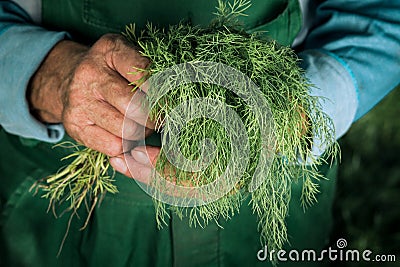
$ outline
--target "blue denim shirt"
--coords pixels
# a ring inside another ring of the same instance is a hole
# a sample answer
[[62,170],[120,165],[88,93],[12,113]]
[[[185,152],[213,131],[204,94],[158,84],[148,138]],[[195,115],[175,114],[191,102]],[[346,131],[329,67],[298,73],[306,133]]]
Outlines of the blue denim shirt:
[[[336,138],[340,138],[349,128],[353,122],[363,116],[400,82],[400,0],[394,0],[326,0],[319,5],[313,17],[299,55],[303,59],[302,66],[306,71],[306,76],[315,87],[310,88],[310,94],[322,96],[320,103],[323,109],[332,119],[335,128]],[[44,125],[31,116],[25,94],[30,79],[53,46],[62,39],[67,38],[67,34],[62,32],[52,32],[35,25],[27,13],[17,5],[7,1],[0,1],[0,124],[7,131],[13,134],[49,142],[57,142],[64,136],[63,125]],[[316,136],[314,143],[314,155],[321,155],[325,148]],[[308,17],[310,12],[302,12]]]
[[67,37],[66,33],[48,31],[40,27],[35,25],[27,13],[16,5],[8,1],[1,1],[0,4],[0,109],[0,124],[7,132],[18,135],[23,137],[36,139],[49,142],[57,142],[61,140],[64,134],[64,130],[62,125],[45,125],[36,120],[30,113],[28,104],[26,98],[26,92],[30,79],[39,67],[44,58],[56,43]]

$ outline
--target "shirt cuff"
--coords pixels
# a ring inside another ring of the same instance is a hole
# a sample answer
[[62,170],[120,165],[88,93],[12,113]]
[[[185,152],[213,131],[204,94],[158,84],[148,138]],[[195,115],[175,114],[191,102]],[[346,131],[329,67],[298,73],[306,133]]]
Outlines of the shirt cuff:
[[21,24],[16,24],[6,29],[0,36],[1,49],[0,50],[0,76],[3,80],[0,84],[0,124],[7,132],[27,138],[31,138],[47,142],[59,142],[63,137],[65,132],[62,124],[46,125],[38,121],[30,114],[29,107],[26,97],[26,90],[30,80],[50,50],[60,41],[68,37],[66,32],[51,32],[37,26]]
[[[358,106],[357,91],[357,82],[349,66],[340,58],[334,54],[325,50],[306,50],[298,55],[302,60],[302,67],[306,70],[305,74],[310,83],[314,85],[310,89],[310,95],[319,97],[318,101],[323,112],[331,118],[332,122],[331,128],[333,132],[333,136],[337,139],[344,135],[350,127],[354,120]],[[329,140],[329,136],[325,136],[317,129],[313,129],[313,143],[311,153],[313,157],[320,157],[335,140]]]

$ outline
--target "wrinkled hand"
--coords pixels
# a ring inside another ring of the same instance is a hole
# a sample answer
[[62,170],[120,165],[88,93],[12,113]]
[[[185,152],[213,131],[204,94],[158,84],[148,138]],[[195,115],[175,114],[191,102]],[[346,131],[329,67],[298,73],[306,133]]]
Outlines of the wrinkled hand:
[[[109,34],[102,37],[90,48],[71,41],[62,41],[53,48],[32,79],[27,96],[31,106],[32,112],[39,120],[48,123],[62,123],[70,136],[88,147],[113,157],[123,154],[122,141],[123,122],[129,131],[124,133],[124,138],[132,140],[141,140],[146,135],[150,134],[154,128],[154,124],[148,121],[145,113],[142,107],[145,100],[145,92],[138,90],[134,93],[128,83],[136,83],[147,74],[140,72],[133,74],[127,74],[135,71],[134,67],[144,69],[149,65],[149,60],[141,55],[132,47],[128,44],[122,36],[114,34]],[[132,98],[135,93],[134,109],[129,112],[129,118],[124,120],[124,114]],[[125,172],[117,157],[110,161],[118,171]]]

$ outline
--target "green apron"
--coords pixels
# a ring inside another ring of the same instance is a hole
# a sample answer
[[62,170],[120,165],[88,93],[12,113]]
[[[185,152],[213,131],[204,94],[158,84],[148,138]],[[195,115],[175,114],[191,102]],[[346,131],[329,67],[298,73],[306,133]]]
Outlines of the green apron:
[[[181,220],[174,215],[162,229],[157,228],[153,203],[150,197],[140,189],[133,180],[121,175],[116,175],[116,184],[120,192],[114,195],[107,194],[99,207],[95,209],[92,219],[85,230],[79,231],[87,214],[81,210],[80,219],[72,220],[61,254],[57,257],[58,250],[67,228],[69,217],[67,213],[56,219],[51,212],[46,213],[48,201],[32,194],[29,189],[35,181],[55,172],[65,164],[59,159],[69,153],[68,149],[52,148],[51,144],[29,140],[11,135],[0,129],[0,212],[0,266],[226,266],[270,266],[270,262],[262,262],[257,259],[257,253],[261,248],[256,217],[251,211],[250,207],[244,203],[239,214],[228,221],[219,221],[222,228],[213,223],[204,228],[190,228],[187,219]],[[80,0],[53,1],[42,0],[43,24],[50,29],[69,31],[75,39],[89,44],[106,32],[121,32],[126,24],[135,22],[138,28],[143,28],[147,20],[160,26],[165,26],[189,19],[192,23],[205,25],[211,20],[215,9],[216,1],[204,0],[189,1],[185,0],[162,1],[158,0],[139,0],[135,1],[119,0],[106,1]],[[331,225],[331,207],[335,185],[336,169],[322,166],[320,171],[331,180],[320,182],[321,193],[318,204],[303,212],[300,206],[301,183],[293,185],[291,202],[287,222],[291,247],[320,249],[326,244]],[[290,45],[300,28],[301,17],[297,0],[276,0],[270,1],[260,0],[254,1],[244,21],[248,31],[260,30],[267,31],[269,36],[286,45]]]

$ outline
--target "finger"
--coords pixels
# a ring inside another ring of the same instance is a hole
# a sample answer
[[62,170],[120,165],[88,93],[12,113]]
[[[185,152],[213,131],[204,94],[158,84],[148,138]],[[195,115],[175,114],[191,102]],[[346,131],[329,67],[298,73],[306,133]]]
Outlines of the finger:
[[123,139],[131,141],[137,141],[144,140],[145,138],[150,136],[154,131],[153,129],[150,129],[141,125],[133,122],[131,126],[126,126],[128,125],[124,124],[123,131]]
[[[132,129],[137,128],[136,123],[128,119],[124,122],[124,116],[116,109],[108,103],[104,101],[99,100],[94,102],[90,105],[88,105],[87,110],[88,114],[87,115],[90,120],[95,124],[106,130],[114,135],[122,138],[123,134],[123,127],[124,123],[129,127],[126,128]],[[140,138],[140,133],[138,132],[136,137]],[[143,138],[144,138],[144,134],[142,134]],[[129,133],[133,133],[132,131]]]
[[150,83],[149,79],[148,81],[147,79],[144,83],[139,86],[140,90],[147,94],[151,86]]
[[137,91],[134,93],[131,92],[131,87],[126,85],[125,81],[121,78],[116,75],[110,75],[110,80],[106,83],[111,85],[109,88],[99,88],[100,93],[101,97],[98,98],[104,100],[109,103],[118,110],[121,114],[125,114],[129,118],[140,124],[150,128],[154,129],[154,123],[149,119],[148,115],[149,113],[147,108],[148,106],[148,102],[145,93],[141,91]]
[[[139,181],[144,183],[150,185],[153,178],[154,167],[156,163],[160,151],[159,147],[144,146],[140,146],[132,150],[130,154],[125,152],[125,159],[130,173],[130,177],[132,177]],[[167,165],[166,168],[159,178],[166,179],[169,183],[164,184],[162,189],[164,194],[172,196],[183,197],[187,197],[192,196],[198,198],[198,193],[195,188],[187,188],[195,185],[190,181],[180,181],[178,188],[176,182],[175,172],[173,168]]]
[[[144,183],[151,185],[153,181],[152,179],[164,179],[168,182],[163,184],[162,189],[156,187],[157,190],[162,190],[162,193],[170,196],[183,197],[187,197],[192,196],[197,197],[196,192],[196,188],[187,188],[193,186],[193,183],[190,181],[180,181],[179,186],[176,182],[175,170],[170,166],[167,165],[162,173],[158,173],[158,175],[154,176],[154,166],[156,162],[160,149],[156,147],[142,147],[137,150],[135,148],[131,153],[132,156],[126,153],[126,161],[131,174],[135,179]],[[145,148],[149,152],[147,158],[144,158],[144,152]],[[149,162],[153,162],[150,165]]]
[[112,157],[118,155],[122,153],[122,139],[115,135],[96,125],[88,125],[81,129],[81,131],[79,140],[86,146],[90,148],[98,151]]
[[149,146],[138,146],[131,151],[131,155],[135,161],[145,166],[149,167],[154,168],[155,165],[159,154],[160,153],[160,149],[159,147]]
[[88,118],[95,124],[111,133],[116,136],[130,140],[140,140],[144,139],[146,134],[145,127],[127,118],[125,119],[121,113],[108,103],[104,101],[95,101],[93,104],[88,106]]
[[114,40],[115,44],[114,49],[108,55],[106,58],[106,62],[109,67],[115,70],[123,77],[128,81],[137,85],[141,84],[143,79],[147,74],[147,72],[141,70],[145,70],[148,66],[150,62],[148,58],[144,57],[131,45],[128,42],[125,38],[120,35],[111,35],[110,37],[116,39]]
[[108,75],[96,89],[99,93],[98,94],[98,98],[105,101],[109,103],[113,106],[123,114],[125,113],[128,107],[131,100],[135,93],[132,92],[132,87],[126,84],[126,81],[117,74],[111,72]]
[[123,156],[117,156],[109,159],[110,164],[114,169],[115,171],[119,172],[124,175],[130,177],[131,177],[131,175],[128,169],[127,165]]
[[139,123],[142,125],[144,125],[148,128],[154,129],[155,128],[155,124],[151,119],[150,121],[149,112],[149,105],[148,101],[144,92],[140,91],[136,91],[134,95],[131,97],[130,102],[125,114],[126,117]]
[[144,166],[133,159],[133,158],[129,153],[125,153],[116,157],[110,158],[110,163],[113,168],[117,171],[123,174],[128,177],[134,178],[136,180],[149,185],[151,177],[152,173],[152,168],[151,168]]
[[[150,168],[154,168],[156,164],[158,157],[160,153],[161,149],[160,147],[148,146],[139,146],[131,150],[131,155],[134,160],[142,165]],[[177,182],[175,177],[176,173],[175,168],[171,165],[168,164],[164,167],[162,176],[171,182],[173,183]],[[189,186],[190,181],[188,181],[185,185],[185,186]]]

